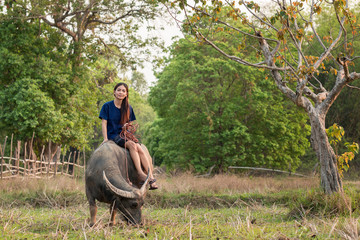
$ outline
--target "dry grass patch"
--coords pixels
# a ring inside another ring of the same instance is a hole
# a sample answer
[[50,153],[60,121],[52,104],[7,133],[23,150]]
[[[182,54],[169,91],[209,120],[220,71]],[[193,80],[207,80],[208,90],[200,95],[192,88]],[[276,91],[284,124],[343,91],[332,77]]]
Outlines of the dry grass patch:
[[200,178],[187,173],[171,177],[164,175],[158,176],[158,180],[160,187],[159,191],[167,193],[173,193],[177,194],[182,193],[200,193],[200,192],[220,194],[249,193],[272,193],[282,191],[298,189],[310,189],[319,186],[319,179],[315,177],[313,178],[289,177],[243,177],[231,174],[216,175],[210,178]]
[[72,179],[64,176],[59,176],[59,177],[47,179],[21,178],[14,178],[0,181],[0,206],[21,206],[25,204],[30,206],[39,207],[61,207],[61,208],[82,203],[85,201],[84,186],[83,180]]
[[[282,191],[298,189],[310,189],[319,186],[319,179],[315,177],[313,178],[289,177],[249,177],[239,176],[232,174],[224,174],[218,175],[208,178],[200,178],[188,173],[175,176],[169,176],[165,174],[159,175],[157,177],[160,188],[155,192],[173,193],[177,194],[182,193],[209,193],[222,194],[245,193],[272,193]],[[77,191],[84,192],[85,184],[83,179],[75,179],[63,176],[57,176],[59,177],[47,179],[20,178],[15,178],[8,180],[4,180],[0,181],[0,191],[7,192],[24,192],[45,191],[49,192],[58,191]]]
[[41,179],[21,177],[3,180],[0,181],[0,191],[7,192],[32,192],[41,190],[54,191],[84,191],[85,187],[84,186],[84,181],[71,178],[64,176],[58,176],[55,178],[39,178]]

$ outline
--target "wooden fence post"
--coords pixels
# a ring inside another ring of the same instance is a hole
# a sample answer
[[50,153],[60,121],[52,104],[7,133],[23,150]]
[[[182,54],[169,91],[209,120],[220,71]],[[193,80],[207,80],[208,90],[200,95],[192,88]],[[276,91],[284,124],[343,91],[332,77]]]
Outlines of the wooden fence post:
[[[32,163],[29,163],[29,171],[30,169],[30,165],[31,167],[31,173],[34,173],[36,176],[36,160],[31,158],[33,158],[33,141],[35,133],[34,131],[32,137],[29,148],[29,160],[34,160],[34,163],[30,162]],[[34,170],[34,166],[35,164],[35,168]]]
[[55,162],[54,173],[54,177],[56,177],[57,171],[57,162],[59,161],[61,152],[61,146],[58,146],[56,154]]
[[78,152],[74,151],[74,157],[73,155],[74,159],[72,164],[73,166],[72,178],[73,177],[75,176],[75,169],[76,155],[76,153]]
[[10,157],[9,162],[10,169],[12,169],[13,163],[12,165],[12,160],[13,156],[12,155],[13,141],[13,135],[15,134],[12,134],[11,139],[10,153]]
[[79,173],[80,167],[79,169],[80,163],[81,150],[78,151],[78,156],[76,162],[76,166],[78,170]]
[[17,175],[21,174],[20,173],[19,165],[20,161],[20,155],[21,145],[21,141],[18,140],[17,143],[17,154],[16,161],[17,171]]
[[5,137],[4,147],[2,151],[2,152],[1,156],[2,154],[1,161],[1,179],[3,179],[3,160],[6,148],[6,144],[8,136]]
[[40,176],[42,176],[43,170],[43,156],[45,148],[44,144],[42,150],[40,157]]
[[[2,146],[0,143],[0,155],[3,156],[3,153]],[[2,172],[2,166],[1,167],[0,173],[1,175],[0,179],[2,180],[2,178],[3,172],[2,174],[3,170]],[[2,163],[0,164],[2,165]],[[2,156],[2,158],[3,158],[3,157]]]
[[49,140],[48,147],[48,159],[49,163],[48,161],[47,173],[47,177],[49,177],[50,166],[51,160],[50,162],[51,158],[51,140]]
[[27,175],[27,162],[26,158],[27,152],[27,142],[25,142],[24,149],[24,175]]
[[66,174],[70,173],[69,172],[69,169],[70,161],[72,153],[70,151],[69,154],[67,165]]
[[33,170],[35,178],[36,177],[37,171],[37,161],[38,160],[34,159]]
[[63,149],[64,149],[63,157],[62,160],[62,164],[61,175],[63,175],[63,171],[65,166],[65,161],[64,163],[66,152],[66,144]]
[[85,151],[85,147],[83,147],[83,157],[84,161],[83,165],[84,169],[84,177],[85,179],[86,166],[86,162]]

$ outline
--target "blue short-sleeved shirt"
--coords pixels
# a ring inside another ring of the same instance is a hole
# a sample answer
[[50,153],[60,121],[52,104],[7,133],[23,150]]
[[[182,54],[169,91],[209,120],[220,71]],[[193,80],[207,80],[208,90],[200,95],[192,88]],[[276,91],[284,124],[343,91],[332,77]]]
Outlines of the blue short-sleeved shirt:
[[[108,138],[109,140],[113,140],[122,130],[122,125],[120,124],[121,116],[121,110],[116,107],[114,103],[114,101],[111,101],[107,102],[103,105],[98,118],[102,119],[107,120],[107,132]],[[130,110],[130,122],[136,120],[136,118],[132,108],[129,104]]]

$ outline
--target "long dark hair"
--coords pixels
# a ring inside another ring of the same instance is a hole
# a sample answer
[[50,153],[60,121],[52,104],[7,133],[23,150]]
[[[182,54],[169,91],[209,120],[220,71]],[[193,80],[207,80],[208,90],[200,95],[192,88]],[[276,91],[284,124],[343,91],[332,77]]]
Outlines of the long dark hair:
[[126,83],[121,82],[117,84],[116,84],[114,88],[114,90],[115,92],[117,88],[122,85],[123,86],[126,88],[127,95],[123,100],[121,106],[121,117],[120,124],[123,125],[128,122],[129,122],[130,114],[130,108],[128,100],[129,95],[128,86]]

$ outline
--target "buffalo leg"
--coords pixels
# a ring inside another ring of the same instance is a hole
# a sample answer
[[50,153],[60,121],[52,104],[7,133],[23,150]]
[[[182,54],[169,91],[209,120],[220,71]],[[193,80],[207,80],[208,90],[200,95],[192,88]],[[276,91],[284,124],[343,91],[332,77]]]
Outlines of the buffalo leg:
[[94,204],[90,204],[90,227],[94,226],[94,225],[96,221],[97,207],[95,202],[94,200]]
[[96,203],[95,198],[91,197],[91,195],[87,188],[86,190],[86,193],[89,204],[90,214],[90,227],[94,226],[94,225],[96,221],[97,207]]

